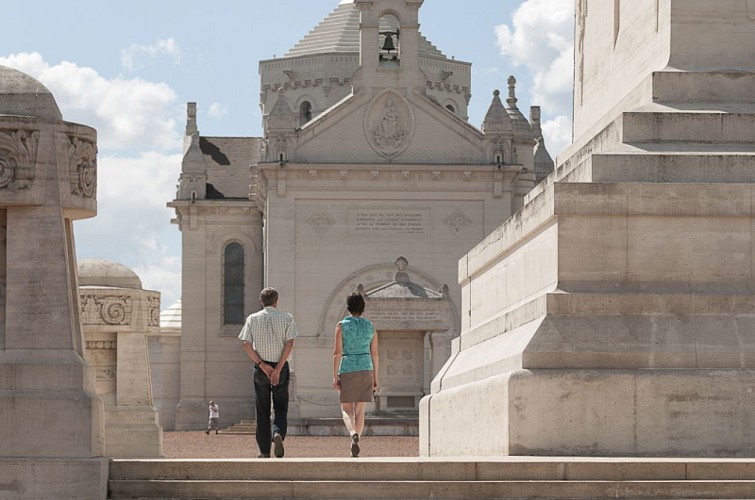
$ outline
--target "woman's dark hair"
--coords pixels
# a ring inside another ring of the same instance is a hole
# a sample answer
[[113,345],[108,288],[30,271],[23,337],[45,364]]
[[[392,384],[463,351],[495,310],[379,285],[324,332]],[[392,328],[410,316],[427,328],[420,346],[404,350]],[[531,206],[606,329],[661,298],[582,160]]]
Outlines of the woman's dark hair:
[[347,298],[347,307],[348,311],[352,314],[362,314],[365,308],[365,302],[363,296],[356,292],[352,292]]

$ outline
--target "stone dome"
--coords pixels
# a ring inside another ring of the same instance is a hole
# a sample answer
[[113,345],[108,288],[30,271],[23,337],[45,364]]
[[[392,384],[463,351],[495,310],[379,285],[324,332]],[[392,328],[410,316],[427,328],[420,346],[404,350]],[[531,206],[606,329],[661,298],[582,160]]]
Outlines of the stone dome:
[[142,284],[140,279],[137,274],[124,265],[119,263],[102,259],[86,259],[78,261],[78,270],[79,286],[109,287],[135,289],[142,289]]
[[30,116],[55,121],[62,120],[62,115],[52,93],[40,82],[27,74],[12,68],[0,65],[0,115],[23,116]]

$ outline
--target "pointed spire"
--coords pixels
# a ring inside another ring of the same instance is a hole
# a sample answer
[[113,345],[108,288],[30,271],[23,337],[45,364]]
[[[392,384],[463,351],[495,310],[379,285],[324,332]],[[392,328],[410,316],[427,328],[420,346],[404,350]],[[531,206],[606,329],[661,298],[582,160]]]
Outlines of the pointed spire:
[[187,102],[187,120],[185,136],[190,136],[198,132],[197,125],[197,111],[196,102]]
[[280,88],[278,91],[278,97],[267,119],[267,127],[268,131],[294,131],[297,127],[297,117],[290,107],[284,88]]
[[532,129],[536,139],[542,138],[541,117],[541,113],[540,106],[530,106],[530,121]]
[[524,131],[530,132],[531,129],[530,124],[518,108],[516,104],[518,100],[516,97],[516,79],[512,74],[508,79],[508,91],[507,106],[506,110],[511,120],[514,129]]
[[484,119],[482,124],[481,129],[485,134],[509,132],[512,130],[512,125],[511,120],[500,98],[500,91],[496,89],[493,93],[493,99]]
[[182,163],[182,172],[187,173],[202,174],[206,174],[207,170],[205,159],[200,147],[200,135],[197,126],[197,107],[195,102],[189,102],[187,105],[187,114],[186,135],[184,139],[184,155]]
[[207,169],[207,164],[200,143],[201,139],[197,126],[197,110],[196,103],[190,101],[187,105],[187,117],[186,134],[184,140],[184,152],[176,197],[178,200],[189,200],[193,201],[205,199],[206,195]]

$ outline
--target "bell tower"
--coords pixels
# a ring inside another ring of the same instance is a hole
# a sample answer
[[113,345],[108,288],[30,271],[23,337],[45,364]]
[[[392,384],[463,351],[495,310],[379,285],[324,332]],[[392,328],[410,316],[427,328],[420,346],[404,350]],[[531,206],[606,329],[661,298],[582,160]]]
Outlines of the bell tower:
[[360,67],[354,79],[354,87],[355,91],[364,86],[383,88],[389,87],[410,89],[422,87],[427,79],[420,68],[419,48],[421,36],[419,32],[419,10],[424,0],[354,0],[360,14]]

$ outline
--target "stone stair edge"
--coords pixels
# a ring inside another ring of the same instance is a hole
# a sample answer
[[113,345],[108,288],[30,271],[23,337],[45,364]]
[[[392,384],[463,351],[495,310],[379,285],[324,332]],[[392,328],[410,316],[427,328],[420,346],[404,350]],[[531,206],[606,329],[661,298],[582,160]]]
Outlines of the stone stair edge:
[[699,498],[752,498],[753,485],[752,481],[708,481],[704,482],[674,481],[423,481],[266,481],[189,481],[111,482],[109,498],[327,498],[365,499],[370,498],[545,498],[662,498],[666,499]]

